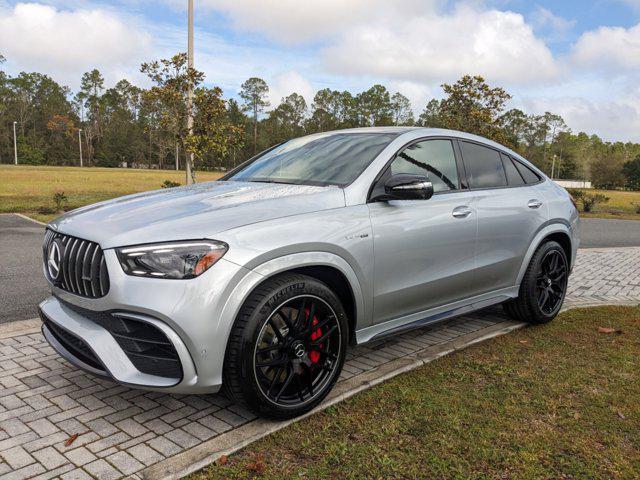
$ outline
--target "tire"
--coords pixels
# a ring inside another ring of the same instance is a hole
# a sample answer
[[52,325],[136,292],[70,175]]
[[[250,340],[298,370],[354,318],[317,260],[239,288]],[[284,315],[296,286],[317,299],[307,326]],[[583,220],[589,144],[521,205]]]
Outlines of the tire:
[[[503,304],[503,308],[509,317],[532,324],[546,324],[555,318],[561,309],[566,293],[569,270],[567,258],[563,248],[556,241],[547,241],[536,250],[528,266],[521,283],[518,297]],[[557,261],[557,267],[551,269],[553,261]]]
[[327,285],[311,277],[298,274],[282,274],[266,281],[255,289],[243,304],[232,329],[226,350],[223,374],[223,390],[230,399],[247,407],[258,415],[278,419],[292,418],[308,412],[320,403],[332,389],[343,367],[348,341],[348,325],[346,313],[339,299]]

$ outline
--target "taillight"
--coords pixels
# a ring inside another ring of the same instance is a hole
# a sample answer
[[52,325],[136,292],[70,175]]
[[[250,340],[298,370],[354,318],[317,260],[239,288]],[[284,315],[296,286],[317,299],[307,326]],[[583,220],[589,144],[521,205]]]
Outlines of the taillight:
[[576,209],[578,212],[579,210],[579,209],[576,201],[574,197],[570,194],[569,195],[571,202]]

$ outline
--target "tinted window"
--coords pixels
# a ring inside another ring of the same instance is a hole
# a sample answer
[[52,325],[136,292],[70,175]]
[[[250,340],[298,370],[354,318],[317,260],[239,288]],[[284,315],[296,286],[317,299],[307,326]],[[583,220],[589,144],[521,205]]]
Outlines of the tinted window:
[[427,176],[432,183],[435,192],[459,189],[458,175],[453,147],[450,140],[426,140],[409,146],[399,153],[397,157],[390,165],[391,174],[414,174]]
[[460,142],[467,175],[471,188],[481,188],[502,187],[507,185],[504,167],[503,167],[499,152],[495,150],[475,144],[464,142]]
[[540,181],[540,177],[532,170],[528,167],[518,161],[514,161],[514,163],[527,184],[536,183]]
[[367,133],[326,133],[293,139],[269,151],[227,179],[229,180],[303,184],[335,185],[344,186],[354,181],[368,165],[397,135],[393,134]]
[[524,180],[513,163],[510,157],[503,154],[501,156],[507,179],[509,185],[521,185],[525,184]]

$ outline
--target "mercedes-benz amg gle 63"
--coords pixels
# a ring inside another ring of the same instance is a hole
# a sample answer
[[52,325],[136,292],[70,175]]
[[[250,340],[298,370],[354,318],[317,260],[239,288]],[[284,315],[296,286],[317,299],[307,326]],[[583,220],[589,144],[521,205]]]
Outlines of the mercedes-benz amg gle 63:
[[58,352],[75,366],[132,387],[186,393],[209,393],[222,389],[233,399],[266,416],[284,418],[302,414],[320,403],[337,381],[348,347],[496,304],[503,304],[508,316],[537,325],[552,320],[561,308],[579,241],[579,215],[568,193],[517,153],[484,138],[455,131],[420,128],[379,127],[319,133],[284,142],[252,158],[217,181],[131,195],[73,210],[47,226],[43,250],[45,274],[53,295],[39,305],[45,337]]

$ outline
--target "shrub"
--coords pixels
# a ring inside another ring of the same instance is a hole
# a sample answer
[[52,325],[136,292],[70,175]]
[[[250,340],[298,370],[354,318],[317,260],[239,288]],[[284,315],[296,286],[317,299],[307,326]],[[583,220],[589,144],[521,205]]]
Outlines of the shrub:
[[170,180],[165,180],[161,186],[161,188],[172,188],[177,187],[182,185],[178,182],[174,182]]
[[604,195],[599,193],[597,194],[583,193],[580,198],[580,200],[583,206],[583,211],[588,213],[592,211],[597,204],[606,203],[611,199]]
[[18,160],[20,164],[41,165],[45,163],[45,158],[44,151],[41,149],[33,146],[28,143],[23,136],[18,139]]
[[56,206],[56,211],[59,212],[63,211],[65,203],[66,204],[68,200],[68,199],[64,192],[56,192],[53,196],[53,200]]
[[622,171],[626,179],[626,185],[628,189],[635,190],[640,190],[640,154],[635,159],[627,162],[623,166]]
[[573,188],[568,188],[567,191],[573,198],[576,201],[580,200],[583,196],[585,192],[581,190]]
[[58,212],[53,207],[49,206],[40,206],[37,211],[38,211],[38,213],[45,215],[54,214]]

